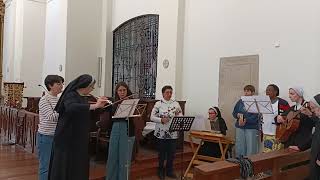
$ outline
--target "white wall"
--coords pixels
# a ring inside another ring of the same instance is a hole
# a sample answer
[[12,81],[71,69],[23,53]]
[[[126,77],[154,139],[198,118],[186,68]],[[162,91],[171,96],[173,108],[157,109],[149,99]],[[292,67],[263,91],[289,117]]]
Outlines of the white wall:
[[24,96],[38,96],[42,94],[37,85],[41,80],[42,67],[44,47],[45,12],[45,1],[15,0],[5,0],[6,8],[4,30],[4,42],[3,51],[4,53],[3,62],[4,81],[11,82],[24,82],[27,88],[24,91]]
[[[134,17],[146,14],[160,14],[160,8],[165,4],[158,0],[138,0],[133,3],[132,1],[128,0],[113,0],[113,4],[112,23],[112,28],[113,30],[117,28],[120,25],[130,19],[134,18]],[[164,0],[164,2],[169,2],[168,0]]]
[[[102,22],[102,0],[89,1],[91,2],[89,4],[87,0],[69,0],[68,5],[68,10],[67,37],[67,42],[66,71],[65,73],[67,82],[73,79],[82,74],[92,74],[97,80],[98,72],[98,58],[100,55],[101,38]],[[99,88],[96,85],[96,94]]]
[[[42,78],[43,79],[49,74],[58,74],[64,77],[67,84],[78,76],[85,73],[93,75],[97,80],[98,72],[98,58],[100,56],[104,58],[106,50],[105,42],[106,32],[105,22],[103,22],[106,18],[106,14],[102,14],[102,9],[106,8],[107,3],[102,0],[91,1],[83,0],[52,0],[47,3],[46,23],[45,44],[45,59],[43,67]],[[101,88],[96,87],[95,94],[104,94],[104,83]],[[59,64],[63,67],[61,73],[59,70]],[[101,48],[103,45],[104,49]]]
[[8,0],[6,1],[5,2],[5,12],[4,21],[3,50],[3,67],[2,65],[3,71],[2,69],[3,75],[3,81],[13,81],[14,77],[13,78],[14,70],[14,60],[13,62],[14,56],[14,47],[15,27],[15,19],[16,5],[15,1]]
[[[60,75],[64,77],[65,75],[66,46],[67,24],[67,16],[68,0],[52,0],[47,2],[46,9],[46,15],[45,38],[45,52],[43,66],[42,77],[43,81],[47,74],[56,74]],[[59,65],[62,65],[62,71],[59,71]]]
[[36,1],[24,0],[23,5],[23,27],[22,56],[20,66],[21,66],[20,70],[21,74],[20,80],[25,83],[24,96],[41,96],[42,89],[37,86],[42,83],[42,78],[41,80],[43,64],[44,56],[44,48],[45,30],[46,8],[46,2]]
[[12,82],[20,82],[20,68],[22,56],[22,52],[23,24],[23,2],[15,0],[8,0],[4,1],[5,5],[4,30],[3,59],[3,70],[4,76],[3,81]]
[[19,0],[12,0],[15,1],[15,9],[16,7],[15,16],[15,23],[14,45],[14,49],[13,68],[13,72],[14,72],[12,81],[17,82],[22,82],[21,79],[21,64],[23,56],[23,26],[24,22],[23,15],[24,8],[23,5],[23,1]]
[[[259,92],[263,94],[267,84],[272,83],[279,85],[282,97],[287,97],[287,90],[290,85],[302,84],[309,95],[320,91],[319,76],[319,71],[318,71],[320,55],[319,51],[320,47],[319,35],[320,31],[320,1],[315,0],[305,1],[297,1],[285,0],[281,1],[273,0],[266,1],[244,0],[240,1],[236,0],[223,1],[215,0],[204,0],[199,3],[198,1],[186,0],[186,8],[183,73],[183,96],[187,101],[187,107],[186,111],[190,114],[205,114],[209,106],[218,104],[219,59],[222,57],[257,54],[260,56],[260,71]],[[274,44],[278,42],[282,45],[278,48],[275,48]]]

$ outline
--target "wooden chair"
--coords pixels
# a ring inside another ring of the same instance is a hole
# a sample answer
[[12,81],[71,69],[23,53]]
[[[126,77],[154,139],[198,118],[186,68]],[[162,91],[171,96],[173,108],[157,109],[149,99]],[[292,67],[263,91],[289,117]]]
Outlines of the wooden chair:
[[[104,152],[101,152],[102,147],[107,149],[108,152],[108,146],[110,137],[109,136],[111,132],[111,121],[109,112],[102,112],[100,115],[99,121],[96,124],[98,128],[96,132],[91,132],[90,134],[91,140],[95,139],[95,150],[96,160],[103,159],[105,158],[99,158],[104,155],[100,155]],[[105,155],[104,157],[106,157]]]

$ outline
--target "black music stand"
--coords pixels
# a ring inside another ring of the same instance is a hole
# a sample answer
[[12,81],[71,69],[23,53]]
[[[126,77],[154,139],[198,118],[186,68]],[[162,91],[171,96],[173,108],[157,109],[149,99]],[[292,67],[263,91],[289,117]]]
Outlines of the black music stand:
[[183,135],[182,142],[182,146],[181,163],[181,179],[183,179],[183,162],[184,144],[184,131],[190,131],[192,124],[195,118],[196,117],[186,116],[177,116],[173,118],[169,128],[170,133],[171,132],[177,131],[180,132],[178,133]]

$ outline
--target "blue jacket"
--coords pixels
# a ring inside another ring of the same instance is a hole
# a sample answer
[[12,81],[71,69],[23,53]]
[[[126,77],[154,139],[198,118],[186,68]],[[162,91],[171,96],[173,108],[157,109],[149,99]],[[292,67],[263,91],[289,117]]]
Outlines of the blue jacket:
[[[232,114],[235,119],[237,120],[235,124],[236,129],[237,128],[246,129],[255,129],[259,130],[260,129],[259,122],[259,118],[258,114],[252,113],[250,113],[246,112],[244,104],[241,99],[236,103]],[[239,126],[239,123],[237,115],[239,113],[244,114],[244,118],[246,119],[246,124],[243,126]]]

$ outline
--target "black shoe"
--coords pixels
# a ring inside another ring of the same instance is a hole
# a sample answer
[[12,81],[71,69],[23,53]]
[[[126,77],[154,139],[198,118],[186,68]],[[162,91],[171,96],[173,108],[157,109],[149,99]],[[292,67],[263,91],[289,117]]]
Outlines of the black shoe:
[[176,179],[177,178],[176,174],[172,173],[167,173],[166,176],[172,178]]
[[164,170],[163,168],[159,168],[158,171],[158,178],[159,176],[160,180],[164,180],[165,179],[165,175]]

